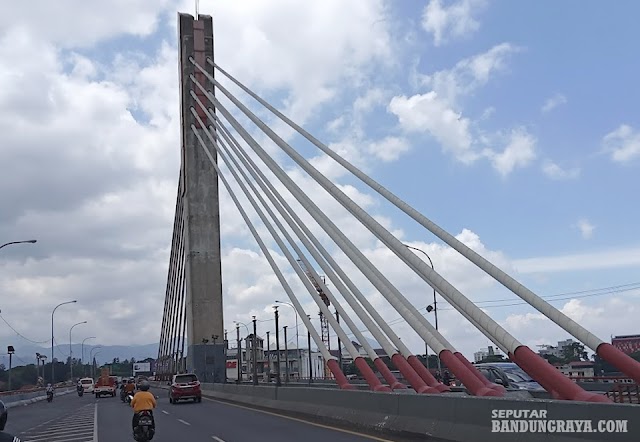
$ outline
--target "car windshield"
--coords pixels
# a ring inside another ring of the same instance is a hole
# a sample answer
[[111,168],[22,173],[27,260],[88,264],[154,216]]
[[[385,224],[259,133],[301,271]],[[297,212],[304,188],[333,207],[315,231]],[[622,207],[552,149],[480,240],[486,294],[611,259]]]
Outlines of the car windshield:
[[509,379],[515,382],[533,382],[533,380],[527,373],[520,369],[507,369],[506,368],[505,373]]
[[175,381],[175,382],[179,384],[186,383],[190,383],[198,381],[197,376],[195,375],[179,375],[181,376],[176,376]]

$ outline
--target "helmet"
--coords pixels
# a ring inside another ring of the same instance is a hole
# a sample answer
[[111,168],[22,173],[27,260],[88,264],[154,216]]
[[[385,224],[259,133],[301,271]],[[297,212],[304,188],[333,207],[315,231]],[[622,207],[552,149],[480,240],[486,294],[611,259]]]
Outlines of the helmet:
[[5,402],[0,401],[0,431],[3,431],[5,427],[7,421],[8,415],[7,409],[4,403]]
[[143,391],[148,391],[150,387],[150,385],[148,381],[146,380],[142,380],[139,384],[139,389]]

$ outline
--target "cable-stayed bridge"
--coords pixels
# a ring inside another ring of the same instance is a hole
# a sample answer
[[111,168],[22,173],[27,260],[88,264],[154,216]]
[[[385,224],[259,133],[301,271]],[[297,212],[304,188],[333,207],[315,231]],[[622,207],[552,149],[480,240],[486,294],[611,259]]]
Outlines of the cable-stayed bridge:
[[[640,364],[573,320],[450,234],[348,161],[264,100],[215,61],[212,17],[179,14],[182,165],[178,181],[175,218],[157,368],[159,379],[168,380],[176,373],[193,372],[204,378],[207,373],[216,373],[215,383],[225,384],[227,343],[223,324],[224,300],[222,286],[220,236],[219,185],[226,189],[326,364],[327,372],[341,390],[356,390],[331,351],[326,330],[317,330],[266,244],[274,240],[319,309],[326,328],[335,334],[372,391],[389,395],[406,390],[418,395],[453,396],[452,388],[437,380],[386,321],[355,282],[363,275],[460,382],[470,397],[506,397],[505,387],[490,381],[435,328],[385,275],[385,269],[375,265],[285,171],[257,138],[269,140],[334,199],[420,278],[557,400],[610,403],[609,397],[582,388],[522,343],[423,260],[326,177],[257,115],[268,113],[325,154],[431,234],[438,238],[635,382],[640,382]],[[341,267],[325,244],[328,237],[362,274],[356,278]],[[384,354],[372,347],[362,329],[361,324],[378,342]],[[220,83],[222,77],[243,92],[236,95]],[[255,369],[256,337],[248,331]],[[324,235],[318,236],[305,220],[313,219]],[[393,371],[383,360],[384,355],[392,361]],[[351,335],[362,347],[362,351],[352,343]],[[372,368],[365,359],[363,353],[374,362]],[[470,398],[456,396],[462,402]],[[337,318],[328,308],[335,308]],[[254,370],[253,383],[258,383]]]

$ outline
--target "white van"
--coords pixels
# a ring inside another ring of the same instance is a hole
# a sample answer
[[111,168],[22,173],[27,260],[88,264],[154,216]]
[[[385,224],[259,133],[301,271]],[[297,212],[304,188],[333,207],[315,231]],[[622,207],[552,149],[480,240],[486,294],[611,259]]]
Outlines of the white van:
[[94,380],[91,378],[83,378],[79,381],[83,388],[84,392],[87,393],[93,393],[94,389]]

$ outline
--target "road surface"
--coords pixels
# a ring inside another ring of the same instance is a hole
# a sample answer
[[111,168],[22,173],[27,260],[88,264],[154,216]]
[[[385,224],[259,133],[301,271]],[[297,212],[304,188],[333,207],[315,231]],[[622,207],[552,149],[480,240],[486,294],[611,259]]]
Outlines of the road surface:
[[[271,442],[295,441],[312,442],[356,442],[393,440],[383,436],[369,436],[352,431],[339,429],[249,408],[204,398],[201,403],[190,403],[169,404],[166,390],[157,389],[153,393],[159,396],[157,408],[154,413],[156,424],[155,442],[195,441],[238,442],[250,441]],[[74,394],[56,397],[52,403],[43,402],[10,409],[6,431],[16,434],[25,442],[104,442],[133,440],[131,433],[132,410],[117,397],[104,397],[96,400],[93,395],[85,395],[81,398]]]

